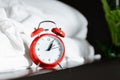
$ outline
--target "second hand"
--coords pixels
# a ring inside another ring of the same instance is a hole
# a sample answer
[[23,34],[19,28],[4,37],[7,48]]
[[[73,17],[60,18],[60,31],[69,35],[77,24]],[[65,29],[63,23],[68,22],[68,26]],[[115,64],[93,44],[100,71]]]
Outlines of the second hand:
[[53,49],[60,48],[58,47],[52,47],[54,48],[50,48]]

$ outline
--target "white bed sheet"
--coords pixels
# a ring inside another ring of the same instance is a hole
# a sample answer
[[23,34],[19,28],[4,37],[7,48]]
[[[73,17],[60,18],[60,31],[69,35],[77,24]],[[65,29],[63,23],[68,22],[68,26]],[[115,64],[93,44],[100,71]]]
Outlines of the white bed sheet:
[[34,28],[38,26],[39,22],[46,20],[50,20],[56,22],[57,26],[61,28],[66,33],[66,37],[62,40],[64,41],[66,50],[65,57],[61,63],[60,63],[63,68],[68,68],[78,66],[85,64],[89,62],[93,62],[93,61],[101,58],[101,56],[99,54],[95,55],[94,48],[89,43],[86,39],[87,35],[87,25],[88,23],[86,19],[80,12],[73,8],[69,6],[68,5],[56,0],[0,0],[0,44],[3,44],[1,45],[0,46],[0,72],[2,72],[15,69],[27,68],[33,66],[31,67],[36,67],[36,65],[32,64],[32,62],[29,56],[29,48],[30,44],[33,39],[31,38],[30,37],[31,32],[35,29]]

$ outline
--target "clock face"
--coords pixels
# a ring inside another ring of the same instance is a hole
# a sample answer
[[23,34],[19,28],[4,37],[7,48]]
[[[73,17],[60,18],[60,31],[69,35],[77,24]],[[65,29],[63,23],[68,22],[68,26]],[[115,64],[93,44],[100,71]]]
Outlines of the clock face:
[[50,64],[54,63],[60,59],[63,55],[64,51],[64,46],[60,39],[52,35],[45,35],[41,37],[40,38],[37,42],[35,47],[36,55],[38,56],[39,60],[45,63]]

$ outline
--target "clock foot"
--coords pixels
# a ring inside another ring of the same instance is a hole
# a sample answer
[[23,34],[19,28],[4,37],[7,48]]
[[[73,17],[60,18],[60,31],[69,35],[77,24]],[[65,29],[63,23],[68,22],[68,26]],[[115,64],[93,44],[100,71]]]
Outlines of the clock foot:
[[64,68],[58,63],[58,66],[62,69]]

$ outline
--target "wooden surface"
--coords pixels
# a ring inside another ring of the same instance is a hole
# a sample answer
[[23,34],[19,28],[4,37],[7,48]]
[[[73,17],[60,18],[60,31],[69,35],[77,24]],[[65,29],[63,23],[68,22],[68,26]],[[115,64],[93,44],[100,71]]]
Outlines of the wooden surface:
[[21,78],[17,78],[13,80],[120,80],[120,60],[116,59],[114,60],[109,60],[101,61],[103,60],[95,62],[91,64],[88,64],[81,66],[76,67],[63,70],[50,72],[49,73],[41,74],[41,71],[39,71],[35,73],[31,73],[28,75]]

